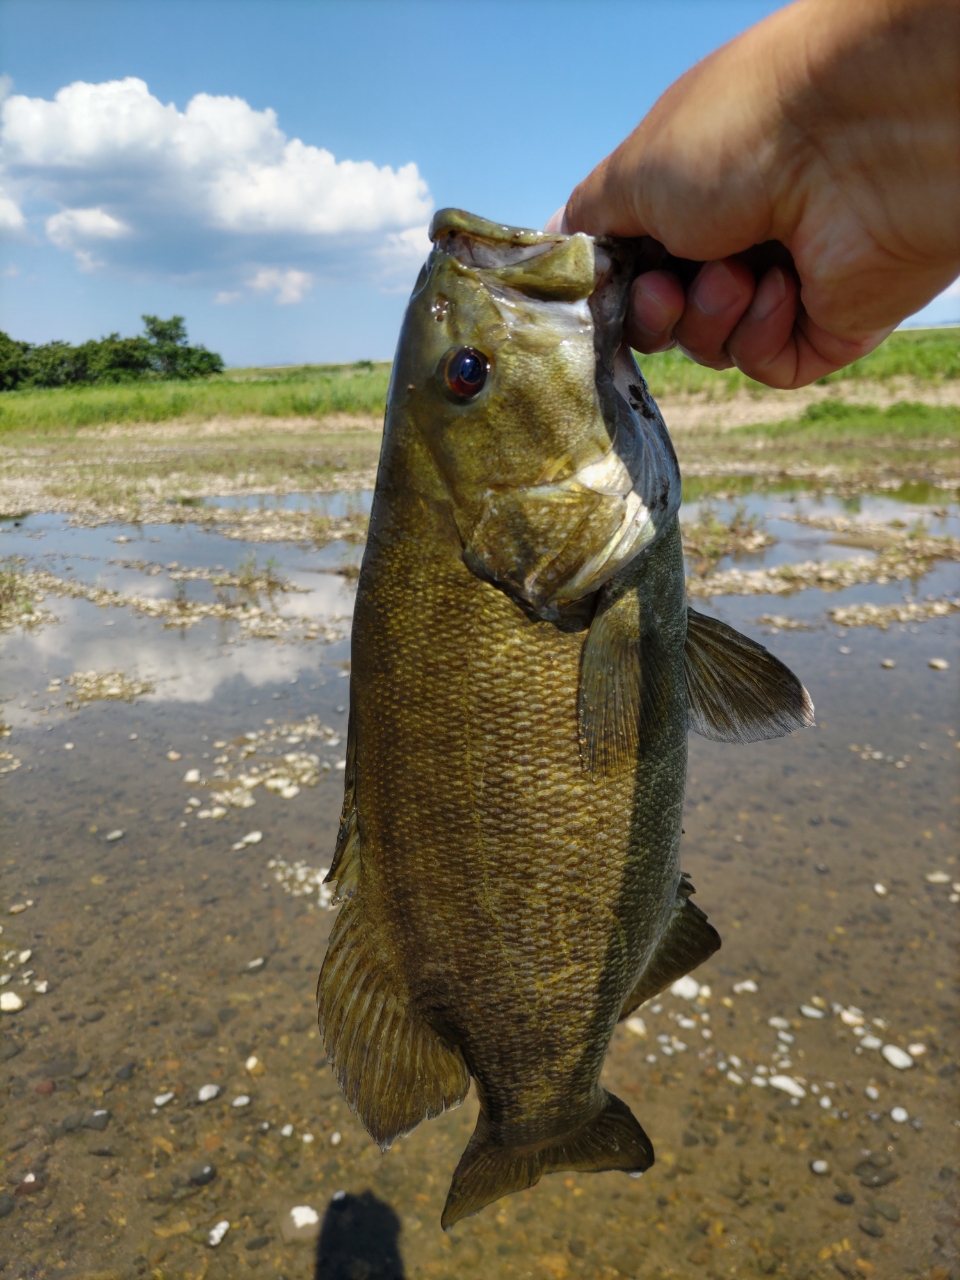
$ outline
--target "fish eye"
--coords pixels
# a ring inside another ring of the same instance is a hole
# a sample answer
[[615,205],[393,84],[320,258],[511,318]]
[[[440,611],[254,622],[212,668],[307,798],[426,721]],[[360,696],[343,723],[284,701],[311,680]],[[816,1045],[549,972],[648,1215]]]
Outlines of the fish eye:
[[470,347],[463,347],[453,352],[447,360],[444,372],[445,383],[449,390],[460,399],[469,399],[475,397],[484,386],[489,368],[487,358],[479,351]]

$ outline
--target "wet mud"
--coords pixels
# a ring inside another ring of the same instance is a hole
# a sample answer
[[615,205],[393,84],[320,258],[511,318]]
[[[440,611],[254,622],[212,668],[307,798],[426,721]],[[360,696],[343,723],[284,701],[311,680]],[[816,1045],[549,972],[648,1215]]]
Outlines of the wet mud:
[[[340,1097],[316,1033],[315,984],[335,912],[320,882],[331,858],[341,798],[349,675],[349,617],[358,547],[337,541],[319,551],[280,542],[273,571],[297,589],[270,596],[253,581],[249,606],[314,619],[318,630],[253,634],[233,617],[205,617],[184,628],[117,602],[46,592],[51,621],[0,635],[0,849],[3,862],[0,950],[0,1091],[5,1183],[0,1193],[0,1275],[15,1277],[315,1277],[324,1280],[413,1280],[422,1277],[630,1278],[908,1276],[947,1280],[960,1276],[954,1235],[958,1186],[956,946],[960,872],[956,853],[958,614],[854,628],[832,622],[829,610],[960,595],[958,564],[938,559],[918,579],[807,587],[792,594],[710,595],[696,604],[762,640],[802,676],[817,706],[817,730],[739,749],[692,738],[682,862],[724,946],[686,985],[648,1004],[614,1035],[603,1083],[630,1104],[656,1146],[657,1164],[644,1176],[558,1174],[443,1233],[438,1222],[451,1173],[476,1121],[475,1098],[379,1153]],[[0,525],[0,555],[107,591],[201,602],[217,598],[209,571],[236,576],[255,547],[195,524],[71,528],[61,516],[36,516]],[[748,499],[774,541],[715,564],[716,574],[878,554],[832,541],[832,531],[783,517],[801,515],[926,523],[941,538],[960,532],[956,504],[931,512],[884,497],[851,504],[757,493]]]

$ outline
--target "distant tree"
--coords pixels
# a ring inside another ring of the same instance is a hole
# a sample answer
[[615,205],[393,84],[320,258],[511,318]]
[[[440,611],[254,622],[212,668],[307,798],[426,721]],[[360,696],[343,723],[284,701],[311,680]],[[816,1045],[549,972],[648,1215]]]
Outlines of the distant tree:
[[194,347],[187,346],[187,332],[184,317],[174,316],[167,320],[163,320],[156,316],[146,314],[142,317],[147,338],[154,350],[155,366],[163,377],[177,379],[205,376],[222,371],[224,365],[221,357],[202,346]]
[[30,349],[30,344],[12,339],[4,332],[0,331],[0,391],[15,389],[26,375],[27,356]]
[[76,346],[60,341],[35,346],[15,340],[0,331],[0,391],[32,387],[55,387],[99,383],[116,383],[139,379],[186,379],[209,376],[221,372],[225,366],[221,356],[201,346],[188,346],[185,319],[178,315],[166,320],[150,315],[143,315],[145,335],[124,339],[117,333]]

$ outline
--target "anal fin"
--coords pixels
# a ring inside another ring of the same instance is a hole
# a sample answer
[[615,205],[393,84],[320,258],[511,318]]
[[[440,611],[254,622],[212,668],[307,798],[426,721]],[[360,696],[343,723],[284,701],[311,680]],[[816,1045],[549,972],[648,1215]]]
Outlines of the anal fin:
[[681,876],[673,911],[658,947],[637,983],[624,1002],[619,1016],[621,1020],[629,1016],[634,1010],[703,963],[721,947],[721,939],[703,911],[690,900],[694,889],[685,876]]
[[460,1051],[446,1042],[403,998],[377,950],[372,933],[365,925],[357,899],[345,904],[332,934],[318,983],[319,1023],[327,1054],[347,1101],[383,1151],[399,1136],[414,1129],[419,1123],[461,1103],[469,1088],[470,1077]]
[[503,1196],[533,1187],[544,1173],[565,1171],[596,1172],[614,1170],[636,1173],[643,1172],[654,1163],[654,1152],[650,1140],[625,1103],[607,1092],[599,1114],[582,1126],[541,1147],[512,1147],[500,1145],[493,1140],[486,1116],[481,1112],[474,1132],[455,1171],[440,1224],[445,1229]]
[[711,740],[727,742],[750,742],[778,737],[814,724],[814,707],[808,693],[796,676],[767,649],[718,620],[688,609],[685,661],[689,728]]

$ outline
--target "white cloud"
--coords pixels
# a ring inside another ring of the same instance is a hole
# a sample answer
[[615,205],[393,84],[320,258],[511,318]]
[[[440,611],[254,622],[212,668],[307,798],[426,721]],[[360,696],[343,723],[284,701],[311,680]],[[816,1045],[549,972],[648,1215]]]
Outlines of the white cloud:
[[45,205],[47,235],[58,247],[90,255],[90,243],[114,266],[211,280],[229,294],[255,270],[275,270],[275,281],[252,286],[256,292],[275,292],[278,303],[298,300],[318,273],[348,270],[376,276],[385,256],[397,266],[433,210],[430,194],[414,163],[381,167],[368,160],[336,159],[328,150],[283,134],[273,109],[256,110],[241,98],[196,94],[182,110],[153,96],[144,80],[129,78],[95,84],[77,82],[60,89],[51,100],[13,94],[0,103],[0,159],[12,183],[6,205],[0,196],[0,226]]
[[230,305],[241,300],[243,296],[242,291],[221,290],[214,297],[214,305],[222,306],[223,305]]
[[46,229],[49,239],[60,248],[75,248],[78,242],[92,240],[115,239],[128,234],[130,229],[127,225],[100,208],[92,208],[67,210],[46,219]]
[[0,233],[9,233],[21,231],[25,225],[25,219],[15,200],[0,189]]
[[313,280],[309,273],[293,269],[283,271],[272,268],[262,268],[247,283],[255,292],[276,294],[275,300],[278,305],[287,305],[300,302],[305,294],[312,288]]

